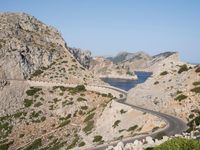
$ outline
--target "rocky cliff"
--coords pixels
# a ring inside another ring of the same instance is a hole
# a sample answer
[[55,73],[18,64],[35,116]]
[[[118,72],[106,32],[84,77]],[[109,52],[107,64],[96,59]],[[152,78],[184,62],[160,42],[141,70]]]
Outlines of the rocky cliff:
[[77,61],[78,59],[78,62],[86,68],[89,69],[91,60],[92,59],[91,52],[92,51],[86,50],[87,51],[80,50],[82,49],[68,47],[69,50],[76,59]]
[[86,82],[95,81],[94,76],[81,65],[82,64],[86,67],[88,67],[90,55],[89,51],[81,54],[79,50],[68,48],[60,33],[54,28],[46,25],[32,16],[22,13],[1,13],[0,16],[1,23],[0,24],[1,33],[0,34],[0,60],[0,78],[15,79],[35,79],[40,80],[41,78],[44,80],[51,80],[63,82]]
[[120,53],[114,57],[109,57],[108,59],[119,66],[124,66],[128,68],[132,72],[136,70],[139,71],[151,71],[152,66],[154,66],[154,64],[158,64],[160,61],[164,60],[169,57],[176,54],[176,52],[167,52],[161,53],[157,55],[151,56],[150,55],[145,53],[146,52],[138,52],[134,53],[122,52]]
[[[54,28],[46,25],[32,16],[22,13],[1,13],[0,16],[0,113],[0,149],[7,149],[11,150],[20,149],[32,149],[36,148],[45,149],[57,149],[64,148],[69,149],[78,148],[83,149],[106,142],[128,136],[145,132],[151,132],[153,128],[163,127],[163,121],[154,116],[134,110],[130,107],[118,103],[113,100],[113,93],[109,93],[108,89],[103,88],[103,92],[93,85],[89,91],[83,84],[91,84],[102,85],[101,81],[92,74],[87,68],[90,53],[83,54],[78,50],[68,48],[65,42],[58,31]],[[68,87],[72,83],[78,86],[72,87]],[[108,119],[108,116],[113,116],[112,119]],[[117,97],[121,93],[117,93]]]

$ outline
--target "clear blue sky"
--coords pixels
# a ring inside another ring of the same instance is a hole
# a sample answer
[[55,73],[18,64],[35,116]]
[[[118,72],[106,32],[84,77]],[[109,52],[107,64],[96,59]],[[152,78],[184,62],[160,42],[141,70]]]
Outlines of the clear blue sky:
[[179,51],[183,60],[191,62],[200,62],[200,0],[121,0],[44,0],[0,0],[0,12],[26,12],[36,17],[45,23],[56,27],[61,32],[69,46],[77,47],[91,50],[94,55],[113,55],[120,51],[127,51],[134,52],[142,50],[150,54],[156,54],[165,51]]

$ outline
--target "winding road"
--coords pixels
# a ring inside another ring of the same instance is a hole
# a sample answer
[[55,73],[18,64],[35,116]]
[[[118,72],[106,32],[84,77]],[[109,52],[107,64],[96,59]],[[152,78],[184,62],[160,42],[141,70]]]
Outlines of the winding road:
[[118,101],[120,103],[127,105],[133,108],[143,112],[149,113],[158,117],[164,120],[167,124],[167,126],[162,130],[157,131],[159,132],[155,132],[147,135],[143,135],[136,137],[131,138],[123,139],[119,141],[115,141],[101,145],[91,148],[89,149],[94,150],[103,150],[107,148],[107,147],[112,145],[113,146],[117,145],[117,143],[121,141],[125,144],[127,143],[131,143],[135,140],[141,140],[148,136],[155,137],[159,134],[163,133],[169,136],[177,134],[180,134],[184,132],[188,128],[185,122],[178,118],[171,115],[155,111],[147,109],[130,104],[126,102],[127,93],[126,91],[118,90],[116,91],[123,93],[125,96],[125,98],[115,100]]
[[[120,98],[116,99],[117,102],[130,106],[134,109],[136,109],[143,112],[149,113],[158,117],[164,120],[167,124],[167,126],[163,129],[153,133],[139,136],[137,137],[132,137],[126,138],[121,140],[124,144],[133,142],[135,139],[139,140],[143,139],[148,136],[154,137],[158,134],[160,133],[164,133],[168,135],[168,136],[177,134],[181,134],[183,132],[187,129],[187,126],[185,122],[184,122],[180,119],[171,115],[155,111],[143,108],[130,104],[126,102],[127,95],[127,91],[114,87],[105,85],[100,86],[98,85],[88,85],[85,87],[97,87],[110,89],[118,92],[124,95],[122,98]],[[52,82],[36,81],[25,80],[7,79],[0,79],[1,80],[19,81],[22,82],[29,82],[29,84],[31,84],[41,86],[59,86],[74,87],[77,85],[75,84],[56,83]],[[120,141],[115,141],[107,143],[101,145],[89,148],[86,149],[98,150],[102,150],[105,149],[109,146],[113,145],[113,146],[117,144]]]

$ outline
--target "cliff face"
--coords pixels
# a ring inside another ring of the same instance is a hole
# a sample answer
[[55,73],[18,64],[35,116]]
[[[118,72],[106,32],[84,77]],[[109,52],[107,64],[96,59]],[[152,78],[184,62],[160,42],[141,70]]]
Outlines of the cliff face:
[[79,63],[85,67],[85,68],[89,69],[91,60],[92,59],[91,52],[89,50],[83,51],[81,49],[68,47],[69,50]]
[[[72,51],[72,49],[68,48],[60,33],[54,28],[46,25],[35,18],[29,15],[22,13],[1,13],[0,16],[1,23],[0,24],[1,31],[0,36],[0,78],[15,79],[23,79],[52,80],[62,82],[72,82],[77,83],[79,82],[84,83],[96,80],[92,74],[86,69],[88,66],[90,58],[90,52],[81,53],[76,49]],[[80,65],[83,64],[84,66]]]
[[60,34],[55,28],[46,25],[39,21],[35,18],[31,16],[27,15],[23,13],[1,13],[0,16],[1,23],[0,24],[1,31],[0,36],[0,49],[1,47],[0,56],[1,61],[0,70],[0,74],[1,78],[22,79],[26,79],[36,70],[42,66],[46,67],[48,66],[61,55],[62,48],[65,47],[65,43]]

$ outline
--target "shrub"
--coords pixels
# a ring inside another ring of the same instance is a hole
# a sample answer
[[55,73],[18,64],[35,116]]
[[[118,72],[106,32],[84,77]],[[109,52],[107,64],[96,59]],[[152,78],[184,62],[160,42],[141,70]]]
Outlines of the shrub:
[[133,131],[139,126],[137,125],[135,125],[131,127],[127,130],[128,132]]
[[31,89],[26,91],[26,93],[28,96],[32,96],[39,91],[43,90],[41,88],[31,87]]
[[158,146],[153,148],[153,150],[199,150],[200,146],[200,141],[198,140],[189,139],[181,138],[174,138],[170,140],[169,140]]
[[200,87],[196,87],[192,89],[191,90],[191,91],[196,93],[200,93]]
[[182,94],[178,96],[174,99],[180,102],[181,101],[187,98],[187,96],[186,96]]
[[67,148],[67,149],[71,149],[75,147],[79,139],[79,137],[77,135],[74,140],[72,142]]
[[101,142],[102,140],[102,136],[98,135],[94,137],[93,142]]
[[43,73],[43,71],[39,69],[40,70],[36,70],[31,76],[32,77],[38,76]]
[[84,143],[83,141],[79,143],[78,146],[81,147],[85,145],[85,141]]
[[154,86],[155,85],[159,84],[159,81],[154,82]]
[[76,94],[77,93],[86,91],[86,89],[84,85],[78,85],[74,88],[69,88],[69,92],[72,94]]
[[200,71],[200,66],[196,68],[198,69],[195,70],[196,73],[199,73]]
[[94,126],[94,121],[92,120],[90,121],[88,121],[86,125],[83,129],[84,132],[88,134],[93,128]]
[[164,71],[159,74],[161,75],[164,76],[162,75],[167,75],[169,73],[166,71]]
[[1,144],[0,142],[0,150],[8,150],[10,146],[11,145],[12,145],[14,141],[9,141],[11,142]]
[[87,101],[87,100],[81,97],[80,97],[76,100],[80,102],[81,101]]
[[154,138],[159,140],[163,138],[163,136],[164,136],[168,135],[164,132],[161,132],[157,134]]
[[88,108],[88,106],[81,106],[82,111],[83,110],[87,110]]
[[29,107],[33,104],[33,100],[25,99],[24,100],[24,105],[25,107]]
[[188,123],[188,126],[193,127],[193,122],[194,124],[194,121],[197,126],[200,125],[200,116],[198,116],[196,117]]
[[62,121],[58,127],[62,127],[67,125],[72,121],[68,120],[63,120],[65,121]]
[[127,113],[125,112],[128,112],[122,109],[120,111],[121,114]]
[[116,120],[113,125],[112,127],[115,128],[118,126],[121,121],[120,120]]
[[38,149],[41,145],[42,147],[42,141],[40,137],[39,139],[37,139],[30,145],[23,150],[31,150]]
[[200,81],[196,82],[194,82],[193,85],[196,86],[200,85]]
[[44,105],[40,102],[38,102],[34,104],[34,107],[38,107],[42,105]]
[[95,114],[96,113],[92,113],[88,115],[84,120],[84,122],[86,122],[92,119],[93,119],[93,118]]
[[178,72],[180,74],[185,71],[188,71],[189,69],[185,63],[184,65],[180,66],[180,68]]

